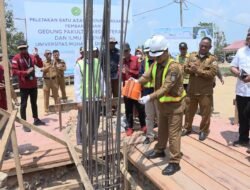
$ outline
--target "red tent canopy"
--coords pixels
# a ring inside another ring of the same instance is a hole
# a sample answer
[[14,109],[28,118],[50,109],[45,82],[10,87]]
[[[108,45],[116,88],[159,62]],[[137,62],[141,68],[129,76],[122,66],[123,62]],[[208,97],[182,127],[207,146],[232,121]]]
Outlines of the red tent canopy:
[[236,51],[242,47],[244,47],[245,43],[245,40],[239,40],[241,41],[236,41],[231,44],[228,46],[224,48],[223,49],[224,52],[235,52]]

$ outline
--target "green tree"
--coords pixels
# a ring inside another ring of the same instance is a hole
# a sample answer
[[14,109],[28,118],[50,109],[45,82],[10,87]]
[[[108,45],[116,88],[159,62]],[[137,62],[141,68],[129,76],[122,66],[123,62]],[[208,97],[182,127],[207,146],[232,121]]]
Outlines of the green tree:
[[[7,4],[5,4],[5,8],[6,12],[5,13],[6,23],[6,27],[5,29],[7,33],[7,39],[8,53],[9,55],[13,55],[17,53],[18,52],[17,48],[17,44],[19,40],[24,40],[24,33],[22,32],[18,32],[16,28],[15,27],[14,22],[14,18],[13,11],[10,9],[9,8]],[[0,51],[2,52],[1,48],[0,46]]]

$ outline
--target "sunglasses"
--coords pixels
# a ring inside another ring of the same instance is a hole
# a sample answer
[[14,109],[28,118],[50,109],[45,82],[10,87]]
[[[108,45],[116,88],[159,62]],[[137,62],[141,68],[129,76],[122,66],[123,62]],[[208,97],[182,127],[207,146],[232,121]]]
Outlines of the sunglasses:
[[19,48],[20,51],[25,50],[27,50],[27,48]]

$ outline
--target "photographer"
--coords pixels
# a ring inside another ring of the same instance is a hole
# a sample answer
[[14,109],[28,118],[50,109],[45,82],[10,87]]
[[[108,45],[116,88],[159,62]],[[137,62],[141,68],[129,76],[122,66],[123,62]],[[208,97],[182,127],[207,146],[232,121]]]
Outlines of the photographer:
[[231,71],[238,79],[237,78],[236,89],[236,99],[238,111],[239,123],[239,139],[233,143],[235,146],[239,145],[244,146],[248,146],[249,140],[250,118],[250,60],[250,28],[249,28],[246,39],[246,45],[238,50],[231,64]]
[[[22,119],[26,120],[26,110],[28,97],[30,96],[30,99],[31,105],[34,121],[33,125],[45,125],[45,123],[41,121],[38,117],[37,104],[37,79],[35,75],[35,65],[41,68],[43,67],[43,63],[41,59],[38,54],[38,50],[39,49],[35,48],[32,56],[28,52],[28,46],[26,42],[25,41],[21,41],[18,43],[18,47],[19,53],[15,55],[13,59],[12,60],[12,69],[13,75],[17,75],[19,80],[19,84],[21,100],[21,106],[20,110]],[[26,132],[30,132],[30,128],[23,127],[24,131]]]

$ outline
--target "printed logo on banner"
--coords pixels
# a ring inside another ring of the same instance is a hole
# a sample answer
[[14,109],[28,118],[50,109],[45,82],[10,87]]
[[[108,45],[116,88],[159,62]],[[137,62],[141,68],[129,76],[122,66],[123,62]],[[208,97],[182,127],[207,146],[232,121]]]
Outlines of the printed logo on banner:
[[79,16],[81,13],[81,9],[78,7],[73,7],[71,10],[72,15],[77,16]]

